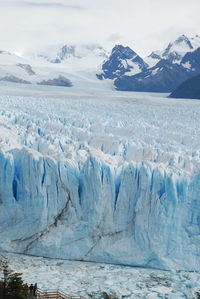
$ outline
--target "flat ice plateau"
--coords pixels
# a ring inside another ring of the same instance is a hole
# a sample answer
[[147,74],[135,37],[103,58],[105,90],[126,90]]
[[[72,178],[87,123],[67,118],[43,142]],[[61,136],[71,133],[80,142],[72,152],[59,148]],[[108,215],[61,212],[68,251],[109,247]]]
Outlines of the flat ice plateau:
[[24,281],[29,284],[37,282],[39,287],[43,290],[54,290],[59,289],[64,291],[69,294],[74,295],[83,296],[83,298],[89,298],[89,294],[95,294],[97,299],[102,292],[115,295],[120,298],[145,299],[191,299],[194,292],[200,285],[200,278],[199,273],[179,271],[163,271],[159,270],[129,267],[124,266],[72,261],[44,258],[21,255],[8,254],[9,265],[14,270],[18,272],[22,272]]
[[103,88],[104,83],[100,82],[93,90],[85,88],[79,90],[74,87],[68,89],[64,88],[21,86],[1,85],[0,106],[0,241],[0,250],[57,258],[169,269],[195,270],[199,271],[200,265],[200,101],[167,99],[166,95],[138,93],[122,93]]

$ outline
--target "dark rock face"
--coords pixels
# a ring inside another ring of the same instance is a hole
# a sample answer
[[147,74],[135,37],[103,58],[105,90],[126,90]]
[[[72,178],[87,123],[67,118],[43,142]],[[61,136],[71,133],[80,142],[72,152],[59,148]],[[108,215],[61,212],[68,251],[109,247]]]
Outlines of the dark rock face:
[[187,98],[196,99],[200,99],[200,75],[198,75],[194,77],[189,79],[184,82],[176,89],[171,93],[170,97],[173,98]]
[[15,83],[30,84],[32,83],[28,81],[27,81],[13,75],[8,75],[3,77],[2,78],[1,76],[0,81],[3,81]]
[[190,70],[195,71],[199,71],[200,73],[200,48],[197,48],[195,51],[186,53],[186,54],[181,61],[181,64],[186,67],[188,67]]
[[36,74],[33,70],[31,66],[32,65],[19,63],[18,65],[17,63],[17,66],[23,69],[30,75],[35,75]]
[[128,47],[123,47],[121,44],[114,47],[109,58],[102,66],[102,73],[96,76],[100,79],[112,79],[117,90],[128,91],[155,92],[171,92],[187,79],[200,73],[200,47],[197,49],[198,41],[198,36],[191,40],[183,34],[176,40],[168,45],[164,51],[153,52],[149,57],[155,59],[155,64],[151,67],[146,64],[143,59],[136,54],[133,50]]
[[175,89],[182,83],[186,80],[200,73],[200,48],[197,48],[195,51],[186,53],[182,59],[179,64],[173,62],[174,60],[179,58],[178,55],[166,53],[168,55],[168,59],[162,59],[154,66],[141,72],[141,73],[131,76],[122,75],[114,81],[114,84],[118,90],[130,91],[153,92],[171,92]]
[[188,78],[188,72],[180,65],[171,63],[167,60],[161,60],[153,67],[141,73],[134,76],[124,76],[117,79],[113,82],[118,90],[149,92],[169,92],[176,88],[181,83]]
[[159,59],[160,61],[161,57],[161,56],[155,52],[153,52],[148,56],[155,59]]
[[102,65],[102,73],[96,76],[100,79],[114,79],[119,77],[123,75],[128,72],[132,71],[135,68],[139,68],[140,71],[147,69],[147,65],[140,56],[135,53],[131,48],[122,46],[123,45],[116,45],[113,49],[111,54],[107,61]]
[[63,76],[59,75],[61,76],[57,76],[59,77],[53,79],[45,80],[42,81],[37,83],[39,85],[48,85],[57,86],[70,87],[72,86],[72,82],[68,79]]

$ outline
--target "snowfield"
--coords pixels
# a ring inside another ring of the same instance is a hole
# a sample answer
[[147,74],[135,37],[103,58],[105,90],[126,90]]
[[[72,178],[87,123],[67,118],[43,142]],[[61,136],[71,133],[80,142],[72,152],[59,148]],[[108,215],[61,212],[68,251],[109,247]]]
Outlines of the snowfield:
[[[167,99],[165,95],[154,94],[117,92],[104,88],[106,83],[100,83],[92,89],[71,87],[70,89],[60,88],[1,84],[0,109],[0,143],[1,147],[0,160],[0,250],[73,260],[89,261],[167,269],[200,270],[200,264],[200,191],[200,101]],[[87,77],[87,83],[93,79]]]

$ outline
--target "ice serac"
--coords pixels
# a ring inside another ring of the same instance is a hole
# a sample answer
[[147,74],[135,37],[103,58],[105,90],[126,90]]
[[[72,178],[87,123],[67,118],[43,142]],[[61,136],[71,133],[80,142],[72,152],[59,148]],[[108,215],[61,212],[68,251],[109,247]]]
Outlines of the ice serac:
[[60,162],[48,157],[34,155],[30,150],[23,149],[12,151],[8,154],[1,152],[0,159],[0,187],[1,195],[0,226],[1,250],[5,250],[52,257],[143,266],[147,267],[187,269],[198,270],[200,266],[200,241],[199,237],[200,223],[199,189],[200,183],[200,172],[193,177],[183,171],[165,170],[143,162],[129,164],[117,169],[91,155],[81,167],[70,162]]
[[[173,268],[178,269],[199,270],[200,262],[200,207],[199,203],[200,177],[200,147],[199,143],[200,129],[199,124],[200,114],[199,101],[169,99],[149,94],[111,92],[98,90],[98,96],[83,91],[79,93],[55,88],[56,93],[47,97],[35,96],[0,96],[0,250],[4,250],[42,256],[153,267],[168,269]],[[35,95],[39,86],[34,87]],[[44,85],[45,96],[48,90]]]

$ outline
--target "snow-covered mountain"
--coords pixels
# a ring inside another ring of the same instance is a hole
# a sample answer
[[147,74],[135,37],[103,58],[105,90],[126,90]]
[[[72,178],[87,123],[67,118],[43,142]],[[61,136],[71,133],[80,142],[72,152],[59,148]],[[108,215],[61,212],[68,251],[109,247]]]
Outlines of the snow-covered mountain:
[[26,60],[23,58],[19,56],[14,54],[15,53],[11,53],[7,51],[1,51],[0,49],[0,63],[1,67],[3,65],[14,65],[18,63],[24,63]]
[[181,63],[182,66],[188,70],[194,72],[200,72],[200,47],[195,50],[191,52],[186,53],[186,55],[182,58]]
[[[143,59],[129,47],[121,45],[117,45],[112,49],[111,54],[101,46],[97,44],[79,45],[73,45],[67,44],[50,46],[37,53],[25,53],[23,57],[4,51],[0,51],[0,81],[5,81],[32,84],[39,84],[47,82],[50,84],[62,85],[66,82],[66,87],[83,82],[81,77],[85,77],[85,84],[88,84],[88,78],[91,78],[91,89],[93,84],[97,84],[98,79],[105,81],[110,81],[109,85],[111,89],[115,88],[119,90],[138,91],[171,92],[185,80],[200,73],[200,38],[197,34],[194,38],[189,38],[183,35],[172,42],[162,51],[155,51],[147,58]],[[63,81],[58,79],[63,77]]]
[[195,37],[190,37],[190,38],[184,35],[183,35],[179,37],[174,41],[169,43],[167,47],[164,49],[165,50],[152,52],[149,56],[145,58],[145,60],[151,67],[155,65],[158,61],[164,59],[169,61],[170,62],[179,64],[186,53],[191,52],[195,50],[200,47],[200,36],[196,35]]
[[[101,46],[93,44],[89,44],[87,45],[81,45],[71,46],[73,45],[50,46],[37,53],[24,53],[23,57],[4,51],[0,51],[0,81],[36,84],[48,82],[48,85],[52,84],[61,85],[68,81],[72,82],[72,85],[78,81],[84,76],[86,80],[84,84],[88,84],[88,77],[92,78],[94,85],[97,80],[96,73],[99,67],[107,57],[107,51],[102,48]],[[62,83],[58,78],[63,78]],[[70,86],[71,84],[67,84],[64,86]]]
[[131,49],[132,48],[121,46],[123,45],[116,45],[112,50],[111,54],[107,60],[103,63],[102,68],[102,72],[96,75],[100,79],[115,79],[123,75],[134,75],[143,71],[147,69],[147,65],[140,56]]
[[145,61],[149,64],[148,68],[142,70],[137,74],[130,75],[126,74],[122,74],[113,82],[117,89],[121,90],[136,91],[167,92],[171,92],[187,79],[199,73],[200,73],[200,37],[196,36],[193,38],[188,38],[184,35],[183,35],[172,43],[169,44],[167,48],[163,51],[157,51],[152,53]]
[[44,64],[45,62],[58,65],[60,64],[66,67],[69,71],[78,70],[83,70],[92,69],[96,71],[98,68],[108,56],[108,52],[102,46],[97,44],[74,45],[66,44],[61,45],[55,45],[47,47],[37,53],[26,53],[25,55],[36,62],[40,62],[40,63]]
[[126,91],[126,90],[130,91],[151,92],[170,92],[173,90],[190,76],[190,71],[186,69],[181,65],[172,63],[167,60],[162,59],[154,66],[134,76],[129,76],[125,75],[115,80],[114,83],[117,89]]
[[74,45],[65,44],[67,45],[64,45],[49,47],[43,50],[43,52],[39,53],[38,54],[39,57],[43,57],[44,58],[50,62],[55,63],[60,63],[72,57],[78,58],[80,59],[86,56],[88,56],[92,55],[98,57],[103,57],[104,59],[108,57],[108,52],[101,46],[97,44]]
[[34,70],[27,59],[6,51],[0,51],[0,81],[3,81],[17,83],[31,83],[30,81],[34,80],[36,74]]

